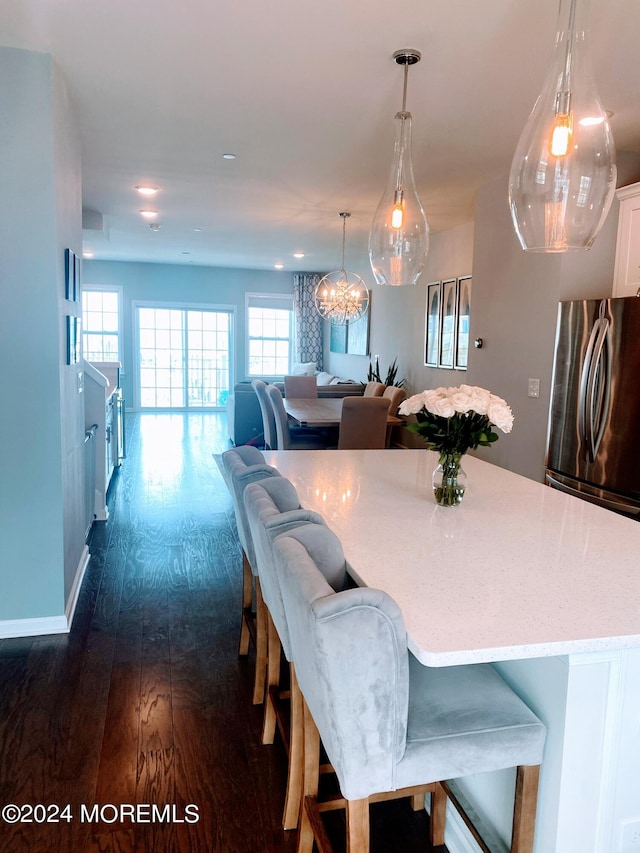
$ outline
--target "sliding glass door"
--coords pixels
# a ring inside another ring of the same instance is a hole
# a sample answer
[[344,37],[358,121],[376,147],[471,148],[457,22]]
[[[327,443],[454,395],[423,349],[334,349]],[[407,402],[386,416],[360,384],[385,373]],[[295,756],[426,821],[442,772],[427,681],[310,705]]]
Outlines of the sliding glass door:
[[138,391],[140,408],[199,409],[212,409],[225,407],[231,383],[230,371],[232,348],[233,313],[229,310],[182,307],[167,307],[156,305],[136,305],[136,332],[138,351]]

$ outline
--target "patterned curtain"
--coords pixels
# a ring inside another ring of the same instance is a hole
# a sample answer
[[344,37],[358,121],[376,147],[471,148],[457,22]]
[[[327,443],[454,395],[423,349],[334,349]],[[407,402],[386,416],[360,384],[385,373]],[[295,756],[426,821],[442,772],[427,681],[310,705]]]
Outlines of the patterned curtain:
[[322,276],[318,273],[293,273],[293,296],[295,323],[295,333],[294,356],[296,362],[315,362],[317,371],[323,371],[323,322],[315,307],[314,301],[315,289]]

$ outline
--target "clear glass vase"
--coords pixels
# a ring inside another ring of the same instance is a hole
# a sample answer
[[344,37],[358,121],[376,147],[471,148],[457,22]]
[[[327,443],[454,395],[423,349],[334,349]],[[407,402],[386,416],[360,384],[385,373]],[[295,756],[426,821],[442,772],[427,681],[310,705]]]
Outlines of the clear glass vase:
[[432,478],[433,489],[436,503],[441,506],[456,506],[461,503],[467,483],[467,477],[460,465],[462,454],[456,453],[443,453],[440,457],[439,464],[434,470]]

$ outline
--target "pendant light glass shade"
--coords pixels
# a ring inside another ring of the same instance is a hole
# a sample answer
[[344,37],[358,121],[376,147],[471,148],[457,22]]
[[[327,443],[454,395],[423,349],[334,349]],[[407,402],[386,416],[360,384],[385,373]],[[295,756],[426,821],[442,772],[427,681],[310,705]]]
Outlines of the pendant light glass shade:
[[357,274],[345,270],[345,260],[346,219],[352,214],[341,211],[340,216],[343,220],[342,265],[341,269],[327,274],[321,278],[316,287],[314,300],[316,309],[322,318],[334,325],[347,325],[358,320],[367,313],[369,302],[369,292],[364,280]]
[[608,117],[597,95],[587,55],[587,32],[588,0],[561,0],[553,59],[543,90],[536,102],[519,140],[512,163],[509,181],[509,203],[515,231],[524,251],[561,252],[571,249],[589,249],[605,220],[613,198],[616,181],[615,150]]
[[411,113],[405,110],[406,98],[407,73],[409,65],[419,61],[421,55],[416,51],[399,51],[393,56],[397,63],[405,65],[405,80],[402,110],[395,115],[396,134],[393,160],[389,180],[374,217],[369,237],[369,258],[377,284],[395,286],[416,284],[424,267],[429,246],[429,228],[424,211],[416,190],[411,159]]

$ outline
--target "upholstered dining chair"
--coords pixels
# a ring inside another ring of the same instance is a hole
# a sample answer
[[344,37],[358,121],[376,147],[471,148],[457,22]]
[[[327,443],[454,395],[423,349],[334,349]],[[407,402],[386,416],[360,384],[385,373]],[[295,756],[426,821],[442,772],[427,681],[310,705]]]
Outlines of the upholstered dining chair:
[[277,442],[277,450],[314,449],[326,449],[326,441],[318,434],[312,433],[306,434],[290,431],[287,414],[284,405],[282,395],[278,387],[270,384],[267,388],[268,397],[271,403],[275,419]]
[[[279,472],[271,466],[267,465],[261,452],[253,446],[243,445],[224,452],[221,457],[224,476],[232,496],[238,534],[242,548],[243,575],[241,628],[239,654],[244,657],[248,654],[250,640],[254,639],[256,652],[256,663],[253,694],[253,704],[260,704],[264,699],[267,646],[267,625],[259,582],[257,578],[257,565],[255,551],[243,498],[244,490],[248,484],[268,478],[280,478]],[[255,594],[255,620],[252,609]]]
[[[289,480],[279,477],[251,484],[245,489],[244,500],[254,543],[262,592],[268,615],[268,643],[267,688],[265,696],[262,743],[273,744],[277,723],[288,754],[288,776],[282,824],[285,830],[297,827],[302,784],[302,703],[296,680],[281,593],[272,554],[272,542],[279,536],[301,526],[325,525],[324,519],[318,513],[301,508],[295,488]],[[343,589],[347,581],[345,562],[338,539],[332,533],[322,538],[326,548],[319,561],[320,567],[332,588]],[[287,729],[280,685],[280,673],[282,652],[289,666],[289,724]],[[305,541],[314,539],[311,532]]]
[[267,385],[263,380],[255,379],[251,383],[258,398],[262,418],[263,428],[263,433],[265,449],[274,451],[277,447],[277,439],[275,417],[273,411],[267,392]]
[[384,383],[372,381],[370,381],[366,384],[363,396],[367,397],[371,397],[382,396],[386,387]]
[[[297,853],[310,853],[316,835],[322,850],[328,849],[320,815],[324,805],[318,801],[319,737],[337,776],[347,815],[347,848],[350,853],[366,853],[369,849],[369,802],[399,797],[431,794],[430,841],[435,846],[444,844],[445,814],[448,798],[457,809],[461,804],[449,796],[448,781],[473,774],[517,767],[511,853],[533,853],[538,780],[546,733],[544,725],[489,664],[424,667],[408,652],[405,626],[398,606],[385,592],[370,588],[357,588],[335,593],[319,570],[299,528],[275,539],[272,552],[278,573],[297,678],[304,700],[304,780]],[[316,528],[316,541],[324,530]]]
[[301,398],[306,399],[318,397],[318,387],[315,375],[284,375],[284,396],[290,398]]
[[406,391],[402,388],[395,386],[389,386],[385,388],[382,396],[390,400],[389,415],[395,417],[397,414],[400,404],[406,399],[407,395]]
[[344,397],[338,439],[338,449],[381,449],[386,447],[387,423],[390,400],[384,397],[353,397]]

